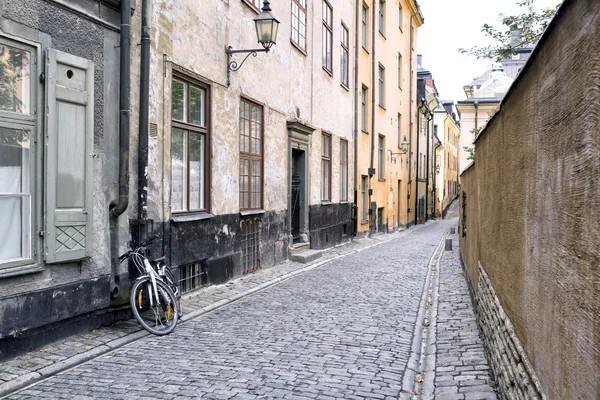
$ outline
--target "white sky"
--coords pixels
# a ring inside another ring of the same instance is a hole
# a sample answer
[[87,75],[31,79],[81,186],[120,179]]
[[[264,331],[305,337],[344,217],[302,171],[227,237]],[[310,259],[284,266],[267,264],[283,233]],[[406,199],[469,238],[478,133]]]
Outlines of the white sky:
[[[480,28],[486,23],[498,28],[502,25],[498,20],[499,13],[510,14],[519,9],[515,4],[520,0],[418,0],[425,22],[418,30],[417,53],[423,55],[422,66],[432,72],[441,100],[461,100],[465,98],[462,86],[471,82],[473,78],[482,75],[487,69],[489,60],[478,60],[474,57],[461,54],[456,49],[461,48],[468,49],[476,45],[486,44],[485,37]],[[536,0],[536,8],[551,7],[561,2],[561,0]]]

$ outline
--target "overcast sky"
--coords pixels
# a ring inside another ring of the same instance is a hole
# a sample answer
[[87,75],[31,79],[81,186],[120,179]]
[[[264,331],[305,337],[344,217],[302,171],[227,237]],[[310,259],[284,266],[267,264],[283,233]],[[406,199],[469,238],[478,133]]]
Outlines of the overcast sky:
[[[436,86],[442,100],[461,100],[465,98],[462,86],[471,82],[473,78],[482,75],[489,66],[489,60],[478,60],[474,57],[461,54],[456,50],[460,48],[468,48],[486,43],[481,28],[485,22],[495,27],[501,27],[498,18],[499,13],[510,14],[518,9],[516,0],[418,0],[426,23],[418,29],[418,42],[417,53],[423,55],[422,65],[433,73]],[[549,7],[558,4],[562,0],[536,0],[536,7]]]

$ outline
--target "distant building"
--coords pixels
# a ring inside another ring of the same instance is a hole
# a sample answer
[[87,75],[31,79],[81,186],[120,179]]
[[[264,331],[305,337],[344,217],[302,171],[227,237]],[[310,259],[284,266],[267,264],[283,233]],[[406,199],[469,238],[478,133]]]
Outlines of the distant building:
[[454,107],[454,101],[441,101],[439,106],[434,111],[434,136],[440,141],[440,145],[436,149],[435,167],[436,175],[436,215],[440,214],[445,214],[446,209],[458,194],[459,168],[459,145],[461,133],[461,129]]

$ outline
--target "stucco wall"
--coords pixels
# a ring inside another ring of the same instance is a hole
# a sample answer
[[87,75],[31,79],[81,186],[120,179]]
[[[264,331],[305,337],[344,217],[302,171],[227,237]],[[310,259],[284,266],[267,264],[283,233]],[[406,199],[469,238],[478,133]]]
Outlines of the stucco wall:
[[[109,220],[108,214],[110,201],[117,198],[118,160],[118,139],[119,35],[118,30],[119,12],[98,1],[94,7],[87,8],[78,0],[67,1],[61,6],[50,1],[34,0],[11,1],[0,0],[0,34],[8,35],[16,41],[25,41],[38,47],[40,56],[36,73],[41,73],[45,64],[45,52],[49,49],[55,49],[91,60],[94,64],[94,140],[93,247],[92,256],[79,262],[44,264],[40,237],[35,260],[44,268],[43,272],[0,279],[0,337],[10,334],[23,335],[23,331],[50,323],[66,319],[108,306],[110,301]],[[36,129],[38,152],[41,158],[45,142],[43,126],[39,123]],[[43,112],[43,84],[35,79],[31,82],[37,84],[38,112]],[[40,189],[35,200],[35,208],[43,211],[43,200]],[[40,214],[35,230],[45,230]],[[43,168],[37,178],[40,182],[45,173]],[[127,231],[127,222],[122,222],[122,230]],[[95,17],[97,22],[92,22],[90,16]]]
[[600,182],[600,90],[600,14],[596,0],[567,0],[501,105],[501,111],[493,117],[476,142],[476,163],[461,175],[462,187],[466,195],[467,235],[461,239],[461,252],[472,284],[476,287],[478,282],[477,263],[481,264],[538,378],[543,392],[550,399],[600,397],[600,274],[597,267],[600,261]]

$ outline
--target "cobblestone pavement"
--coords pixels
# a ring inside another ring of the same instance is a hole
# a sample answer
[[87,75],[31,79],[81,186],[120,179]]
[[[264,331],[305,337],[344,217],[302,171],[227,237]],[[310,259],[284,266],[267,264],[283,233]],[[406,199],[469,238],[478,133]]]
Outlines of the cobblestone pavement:
[[[64,398],[165,399],[208,398],[213,399],[398,399],[406,367],[417,369],[421,364],[410,365],[414,358],[416,333],[420,332],[423,289],[431,273],[430,262],[440,240],[449,227],[457,225],[455,219],[435,222],[397,233],[367,238],[324,252],[325,259],[311,264],[285,263],[220,286],[209,287],[186,299],[187,318],[169,337],[148,336],[131,322],[100,329],[1,364],[0,372],[8,384],[19,378],[46,379],[6,397],[12,399]],[[460,264],[455,253],[445,253],[438,262],[440,273],[437,355],[434,377],[436,398],[482,399],[495,398],[478,334]],[[78,357],[91,360],[52,376],[61,364]]]
[[458,244],[458,234],[451,234],[453,251],[445,251],[440,261],[440,270],[437,324],[435,394],[439,399],[458,400],[472,400],[497,399],[494,382],[490,377],[489,368],[472,304],[471,299],[459,257]]

